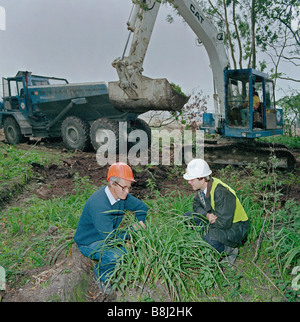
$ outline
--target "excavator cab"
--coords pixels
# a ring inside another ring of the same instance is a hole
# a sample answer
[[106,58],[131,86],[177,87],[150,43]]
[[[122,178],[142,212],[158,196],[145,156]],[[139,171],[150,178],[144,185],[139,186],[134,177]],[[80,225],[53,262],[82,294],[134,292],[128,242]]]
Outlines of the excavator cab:
[[225,119],[223,131],[226,137],[230,137],[253,138],[283,134],[282,110],[276,110],[275,105],[274,84],[267,74],[258,71],[253,69],[241,69],[239,70],[225,70]]

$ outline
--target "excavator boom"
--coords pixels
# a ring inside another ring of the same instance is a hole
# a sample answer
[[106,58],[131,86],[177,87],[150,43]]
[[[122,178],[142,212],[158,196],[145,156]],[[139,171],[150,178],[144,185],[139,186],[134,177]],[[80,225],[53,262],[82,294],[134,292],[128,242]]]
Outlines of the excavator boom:
[[143,5],[137,4],[134,5],[130,18],[127,24],[130,31],[129,39],[133,32],[133,38],[130,49],[129,55],[125,56],[126,47],[122,57],[115,59],[112,65],[116,68],[119,78],[119,82],[109,82],[109,93],[112,104],[117,108],[125,112],[143,113],[152,110],[160,110],[177,111],[181,109],[188,100],[188,98],[180,93],[176,92],[166,79],[152,79],[142,75],[143,69],[143,63],[156,19],[161,4],[154,0],[143,1]]
[[[122,57],[115,59],[112,65],[116,68],[119,78],[119,82],[109,82],[109,88],[110,98],[114,106],[122,110],[140,112],[145,112],[149,110],[164,110],[177,111],[181,109],[189,98],[175,91],[166,79],[152,79],[142,75],[143,69],[143,63],[160,6],[160,3],[155,0],[143,0],[134,5],[130,18],[127,24],[130,31],[130,36],[133,32],[133,37],[130,48],[129,55],[125,57],[126,47]],[[217,120],[220,116],[225,118],[224,103],[224,77],[223,72],[225,68],[229,67],[229,62],[224,45],[224,33],[218,31],[212,23],[209,18],[205,17],[196,1],[188,0],[169,0],[169,2],[179,13],[186,21],[204,45],[209,55],[216,91],[214,96],[215,102],[215,116]]]

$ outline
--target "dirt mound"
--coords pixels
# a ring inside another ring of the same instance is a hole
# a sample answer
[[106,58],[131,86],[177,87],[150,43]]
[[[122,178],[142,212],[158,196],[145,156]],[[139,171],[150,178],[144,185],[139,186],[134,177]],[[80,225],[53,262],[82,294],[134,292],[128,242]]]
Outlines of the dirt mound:
[[80,300],[77,298],[78,292],[77,293],[78,287],[92,287],[91,262],[78,251],[77,246],[73,244],[66,256],[61,256],[53,266],[46,266],[25,271],[24,276],[30,278],[30,281],[24,286],[16,290],[14,289],[8,290],[2,302],[26,302],[65,301]]
[[165,287],[159,282],[156,283],[155,288],[150,288],[144,285],[143,286],[137,285],[133,288],[129,289],[124,292],[116,291],[109,295],[104,295],[98,288],[93,279],[93,262],[81,254],[75,243],[65,254],[61,254],[53,266],[45,266],[25,271],[22,277],[30,280],[23,286],[17,289],[12,288],[7,290],[2,302],[102,302],[121,301],[132,302],[141,297],[146,298],[157,298],[158,300],[165,301],[169,300],[169,296],[166,292]]
[[[76,175],[89,178],[91,183],[98,187],[106,184],[106,178],[109,165],[103,166],[99,166],[93,153],[81,153],[70,158],[62,160],[62,165],[51,164],[46,167],[38,163],[32,163],[32,167],[37,176],[41,186],[34,192],[41,198],[46,199],[50,199],[56,196],[63,196],[72,194],[74,187],[74,179]],[[184,190],[191,190],[182,178],[173,175],[174,166],[139,166],[133,167],[134,178],[137,182],[133,183],[131,192],[135,197],[144,198],[150,195],[155,189],[163,193],[170,189],[180,188]]]
[[74,187],[74,179],[76,174],[80,177],[87,177],[90,179],[91,183],[97,186],[101,186],[103,180],[105,180],[107,171],[107,167],[99,167],[95,159],[88,154],[87,155],[75,156],[70,159],[62,160],[62,165],[51,164],[47,166],[44,166],[38,163],[33,163],[32,167],[34,171],[38,176],[41,186],[36,190],[36,194],[41,198],[45,199],[49,199],[56,196],[63,196],[72,194]]

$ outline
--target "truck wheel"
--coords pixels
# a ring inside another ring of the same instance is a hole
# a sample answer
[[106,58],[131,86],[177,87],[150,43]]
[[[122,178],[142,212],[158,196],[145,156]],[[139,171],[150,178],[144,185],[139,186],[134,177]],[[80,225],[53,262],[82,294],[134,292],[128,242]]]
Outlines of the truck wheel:
[[102,146],[105,145],[105,149],[112,152],[117,153],[119,146],[119,123],[118,121],[102,118],[101,118],[94,121],[91,127],[90,134],[91,141],[92,145],[96,151]]
[[61,126],[61,135],[64,143],[67,148],[71,150],[79,150],[84,151],[89,148],[90,140],[89,133],[90,127],[88,122],[78,117],[72,116],[68,116],[63,122]]
[[[147,136],[147,143],[146,141],[142,148],[143,149],[147,149],[150,147],[151,147],[152,138],[151,134],[151,130],[150,126],[143,120],[138,118],[137,119],[129,122],[128,125],[128,136],[129,134],[129,133],[135,130],[141,130],[145,132]],[[134,145],[136,143],[128,142],[128,146],[129,148]]]
[[7,117],[4,121],[4,130],[5,136],[9,144],[14,145],[21,143],[26,142],[26,138],[22,134],[19,126],[15,119],[11,117]]

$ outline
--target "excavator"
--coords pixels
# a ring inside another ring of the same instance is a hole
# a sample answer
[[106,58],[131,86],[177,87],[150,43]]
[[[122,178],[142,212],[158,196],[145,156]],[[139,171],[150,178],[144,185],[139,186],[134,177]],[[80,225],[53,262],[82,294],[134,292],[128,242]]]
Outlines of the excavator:
[[[275,155],[278,160],[278,167],[290,170],[294,169],[296,162],[294,155],[283,145],[258,142],[257,138],[283,134],[283,120],[282,110],[275,107],[275,94],[274,83],[267,74],[251,68],[245,69],[231,69],[225,46],[225,33],[217,30],[209,17],[205,16],[197,2],[192,0],[168,0],[194,32],[205,48],[208,54],[213,75],[214,85],[214,113],[203,113],[203,122],[200,128],[207,133],[218,133],[221,139],[205,140],[204,145],[204,157],[208,162],[218,164],[246,165],[253,162],[268,161],[271,155]],[[108,87],[110,101],[117,108],[123,111],[133,111],[141,113],[151,110],[162,110],[177,111],[182,109],[188,98],[177,93],[166,79],[152,79],[143,75],[143,63],[162,1],[152,0],[134,0],[133,6],[127,26],[130,33],[122,56],[114,60],[112,64],[118,74],[119,81],[109,82]],[[126,57],[126,51],[132,37],[129,53]]]

